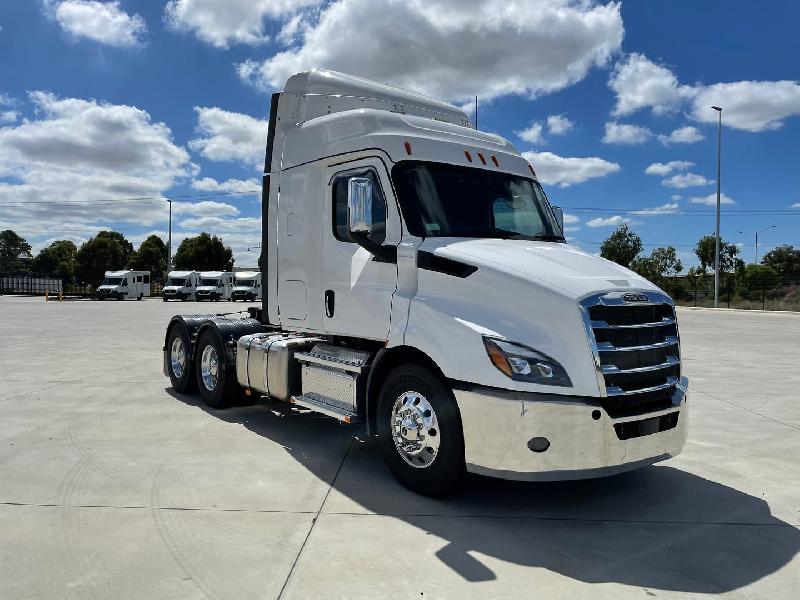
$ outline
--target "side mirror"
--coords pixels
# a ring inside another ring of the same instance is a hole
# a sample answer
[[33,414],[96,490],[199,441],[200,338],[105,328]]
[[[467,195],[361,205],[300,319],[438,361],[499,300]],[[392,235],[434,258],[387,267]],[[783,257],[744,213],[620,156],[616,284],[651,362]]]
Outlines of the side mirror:
[[564,219],[563,212],[562,208],[553,205],[552,210],[557,222],[560,228],[562,233],[564,232]]
[[360,177],[351,177],[348,181],[348,196],[347,200],[348,214],[348,226],[350,234],[356,234],[367,235],[371,233],[373,224],[372,217],[372,199],[373,185],[371,179]]

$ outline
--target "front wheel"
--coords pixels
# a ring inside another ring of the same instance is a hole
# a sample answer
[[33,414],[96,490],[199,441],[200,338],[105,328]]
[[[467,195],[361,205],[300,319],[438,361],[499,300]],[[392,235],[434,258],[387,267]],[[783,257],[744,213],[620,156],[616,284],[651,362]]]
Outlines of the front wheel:
[[378,401],[377,419],[379,442],[387,465],[397,479],[408,489],[427,496],[438,497],[452,493],[461,482],[465,473],[463,434],[458,409],[452,393],[437,376],[427,369],[416,365],[404,365],[391,372],[384,382]]

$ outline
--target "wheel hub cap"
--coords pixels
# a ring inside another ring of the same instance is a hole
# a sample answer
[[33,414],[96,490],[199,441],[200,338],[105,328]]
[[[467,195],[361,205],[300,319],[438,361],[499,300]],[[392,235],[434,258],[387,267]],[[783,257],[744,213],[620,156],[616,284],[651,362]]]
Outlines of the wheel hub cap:
[[439,427],[436,415],[431,405],[425,397],[417,392],[409,391],[400,395],[395,402],[392,413],[392,433],[395,446],[401,456],[407,463],[416,468],[425,468],[431,465],[437,457],[440,441]]
[[172,371],[176,378],[181,379],[184,373],[186,365],[186,359],[184,345],[180,337],[176,337],[171,345],[170,358]]
[[213,346],[209,345],[204,348],[201,357],[201,376],[204,386],[210,391],[216,388],[218,381],[218,359],[216,351]]

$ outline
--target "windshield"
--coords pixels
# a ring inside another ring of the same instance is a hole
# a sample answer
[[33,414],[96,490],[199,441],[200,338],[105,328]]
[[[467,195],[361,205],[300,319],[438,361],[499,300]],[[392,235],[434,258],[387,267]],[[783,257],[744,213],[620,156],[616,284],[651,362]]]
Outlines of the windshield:
[[542,188],[537,182],[529,178],[475,168],[411,161],[404,161],[394,166],[392,174],[399,196],[399,200],[409,232],[420,237],[469,237],[563,241],[563,236]]
[[188,280],[172,278],[167,280],[166,286],[186,287],[190,286]]
[[201,279],[200,281],[200,285],[203,286],[217,286],[218,284],[218,280],[216,279]]
[[255,280],[240,280],[236,279],[236,285],[242,287],[255,287]]
[[103,281],[101,285],[106,285],[117,286],[121,285],[122,281],[122,278],[118,277],[108,277],[103,280]]

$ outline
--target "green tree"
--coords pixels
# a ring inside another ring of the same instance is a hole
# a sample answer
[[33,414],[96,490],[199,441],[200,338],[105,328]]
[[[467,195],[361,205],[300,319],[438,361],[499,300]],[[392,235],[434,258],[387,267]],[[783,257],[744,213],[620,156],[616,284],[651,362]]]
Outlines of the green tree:
[[[740,273],[744,267],[744,262],[738,256],[740,252],[737,246],[720,239],[720,269],[721,273]],[[695,246],[695,253],[698,258],[702,272],[705,273],[709,270],[713,272],[715,264],[716,240],[714,235],[707,235],[700,239]]]
[[83,283],[96,286],[102,281],[106,270],[118,270],[126,268],[133,250],[132,244],[119,233],[111,231],[101,231],[93,238],[82,244],[76,255],[76,275],[78,280]]
[[770,267],[781,277],[800,277],[800,248],[796,248],[790,245],[786,244],[777,247],[765,254],[761,261],[763,265]]
[[640,237],[629,229],[628,224],[624,223],[610,237],[603,242],[600,251],[602,257],[617,263],[625,267],[629,267],[642,250],[643,245]]
[[183,270],[214,271],[231,271],[234,263],[232,249],[223,245],[222,239],[203,232],[197,236],[185,238],[180,244],[173,258],[174,269]]
[[59,278],[65,282],[70,281],[73,277],[75,272],[77,249],[76,245],[72,241],[66,240],[57,240],[41,250],[33,260],[32,267],[35,272],[43,274],[48,274]]
[[639,257],[634,259],[630,265],[631,269],[657,285],[663,289],[665,286],[667,278],[676,276],[683,270],[683,266],[674,247],[661,247],[654,249],[649,257]]
[[746,287],[750,290],[764,290],[771,289],[777,286],[779,281],[779,273],[770,266],[754,264],[749,264],[745,266],[743,274],[743,281]]
[[28,270],[32,258],[31,251],[31,247],[25,239],[12,230],[8,229],[0,232],[0,272],[9,273]]
[[155,280],[161,281],[167,269],[168,251],[166,244],[158,235],[151,235],[144,240],[137,251],[133,253],[130,259],[130,267],[137,270],[149,271]]

